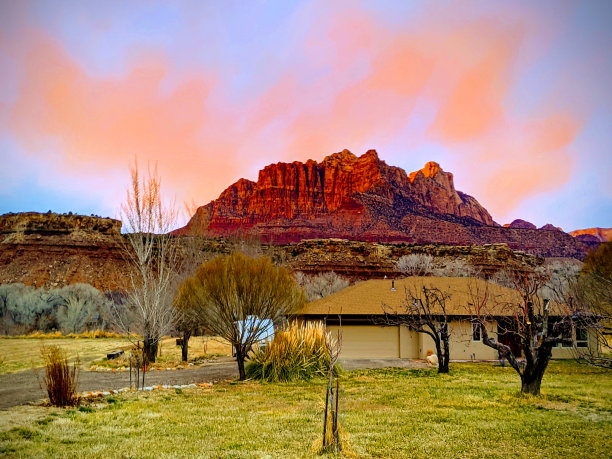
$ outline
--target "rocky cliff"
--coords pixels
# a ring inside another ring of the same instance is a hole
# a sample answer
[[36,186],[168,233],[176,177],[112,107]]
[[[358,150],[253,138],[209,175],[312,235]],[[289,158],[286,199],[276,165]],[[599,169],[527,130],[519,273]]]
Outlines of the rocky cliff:
[[[59,287],[80,282],[88,283],[103,291],[122,288],[129,272],[128,266],[123,257],[123,238],[120,232],[121,224],[117,220],[71,215],[24,213],[0,215],[0,283],[23,283],[40,287]],[[541,258],[512,250],[505,244],[471,246],[384,244],[336,239],[315,239],[289,245],[261,244],[253,240],[200,238],[180,238],[191,249],[198,246],[202,261],[238,250],[256,256],[267,255],[277,263],[293,270],[313,274],[331,270],[356,280],[399,276],[394,265],[401,256],[416,253],[432,255],[439,262],[458,259],[490,275],[503,268],[530,270],[543,262]]]
[[608,242],[612,241],[612,228],[589,228],[587,229],[582,229],[573,231],[568,234],[572,235],[580,240],[590,240],[600,242]]
[[121,222],[114,219],[67,214],[50,213],[29,213],[7,214],[0,216],[0,283],[21,283],[42,287],[58,287],[81,282],[90,284],[101,290],[112,290],[121,287],[121,280],[127,273],[127,267],[122,252]]
[[387,165],[373,149],[359,157],[346,150],[329,156],[319,163],[314,161],[272,164],[261,170],[257,182],[242,179],[229,187],[215,200],[200,208],[185,227],[178,230],[174,234],[201,234],[205,231],[212,236],[226,236],[234,234],[253,235],[268,243],[279,244],[298,242],[305,239],[336,238],[377,242],[429,244],[434,243],[456,245],[507,243],[511,249],[522,250],[542,256],[583,257],[591,246],[560,231],[538,230],[533,225],[517,222],[505,228],[498,225],[476,199],[455,189],[452,174],[444,171],[434,162],[427,163],[423,169],[408,174],[400,168]]

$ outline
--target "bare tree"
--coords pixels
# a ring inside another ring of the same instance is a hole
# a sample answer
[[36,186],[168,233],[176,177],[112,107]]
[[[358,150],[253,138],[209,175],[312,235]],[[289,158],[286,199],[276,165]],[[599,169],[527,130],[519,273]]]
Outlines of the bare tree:
[[304,289],[308,301],[312,301],[320,299],[333,294],[349,286],[350,280],[331,271],[312,276],[307,275],[301,272],[296,272],[295,275],[296,280],[300,286]]
[[130,310],[130,315],[116,314],[119,327],[130,336],[132,340],[138,340],[141,334],[143,342],[143,352],[146,360],[154,363],[160,339],[172,330],[176,317],[176,311],[172,305],[180,259],[177,239],[168,233],[176,223],[177,214],[175,206],[164,202],[161,193],[161,181],[156,167],[143,179],[139,174],[137,162],[130,168],[131,184],[127,191],[127,198],[121,209],[121,215],[127,232],[124,253],[127,260],[131,265],[127,295],[127,305]]
[[397,270],[409,276],[424,276],[432,274],[433,270],[433,258],[431,255],[423,254],[411,254],[400,257],[397,262],[396,265]]
[[[513,272],[512,275],[515,291],[502,297],[491,293],[488,283],[470,283],[469,294],[470,299],[469,308],[473,323],[480,328],[483,343],[497,350],[501,358],[505,358],[521,378],[521,392],[538,396],[544,374],[552,356],[552,348],[560,344],[572,345],[572,332],[577,324],[581,324],[585,314],[572,303],[552,302],[550,298],[544,298],[541,294],[543,287],[549,282],[550,276],[543,272],[525,273]],[[486,324],[497,321],[498,335],[497,339],[489,334]],[[522,353],[525,361],[519,361]]]
[[50,295],[56,295],[60,304],[56,312],[57,322],[62,330],[69,333],[79,333],[85,328],[105,327],[105,320],[108,319],[109,302],[97,289],[88,284],[75,284],[56,290],[50,292]]
[[292,276],[286,269],[274,266],[269,258],[265,257],[254,259],[238,253],[226,256],[221,256],[201,266],[194,276],[181,284],[175,304],[197,316],[201,325],[212,333],[229,341],[234,347],[241,381],[246,378],[245,360],[253,345],[263,340],[271,330],[271,326],[278,327],[291,315],[298,311],[305,301],[303,293]]
[[592,353],[585,357],[590,364],[607,368],[612,368],[612,250],[612,242],[601,243],[598,248],[587,255],[578,278],[577,284],[582,301],[598,318],[598,326],[593,328],[601,353]]
[[406,298],[404,302],[402,310],[391,310],[388,305],[383,305],[384,317],[382,324],[390,326],[406,326],[419,333],[423,333],[431,337],[435,344],[438,358],[438,373],[449,373],[450,347],[449,315],[447,311],[447,302],[450,298],[450,294],[436,287],[429,287],[422,284],[418,286],[407,287],[405,291]]

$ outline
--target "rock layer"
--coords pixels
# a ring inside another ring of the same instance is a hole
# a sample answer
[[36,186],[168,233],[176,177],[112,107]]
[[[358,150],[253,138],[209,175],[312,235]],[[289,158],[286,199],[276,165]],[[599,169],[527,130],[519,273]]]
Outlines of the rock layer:
[[570,232],[569,234],[577,238],[584,240],[594,240],[600,242],[608,242],[612,241],[612,228],[589,228],[587,229],[581,229]]
[[215,200],[199,208],[185,227],[178,230],[174,234],[207,234],[213,236],[245,235],[256,236],[264,242],[276,244],[294,243],[305,239],[332,238],[378,242],[427,244],[432,243],[459,245],[506,243],[513,249],[526,251],[538,255],[582,258],[592,245],[579,241],[560,231],[540,231],[527,222],[516,221],[507,228],[499,226],[484,207],[474,198],[455,189],[452,174],[444,171],[437,163],[428,162],[423,169],[408,174],[400,168],[387,165],[373,149],[359,157],[345,150],[329,156],[319,163],[314,161],[272,164],[261,170],[257,182],[242,179],[229,187]]
[[121,222],[113,219],[67,214],[48,213],[32,213],[7,214],[0,216],[0,283],[22,283],[39,287],[59,287],[80,282],[90,284],[103,291],[119,289],[128,271],[121,247],[123,240],[121,233]]

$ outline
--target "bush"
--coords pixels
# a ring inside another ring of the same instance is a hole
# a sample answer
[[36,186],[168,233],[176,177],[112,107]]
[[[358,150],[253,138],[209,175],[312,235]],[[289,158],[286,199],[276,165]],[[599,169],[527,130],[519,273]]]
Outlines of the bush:
[[41,349],[41,353],[44,363],[45,371],[45,375],[43,379],[49,398],[51,404],[58,407],[77,406],[80,400],[76,392],[77,380],[77,370],[78,360],[70,367],[67,356],[64,351],[57,346],[51,346],[47,347],[43,346]]
[[273,340],[260,348],[254,350],[250,363],[247,368],[247,377],[269,381],[308,380],[315,376],[326,376],[329,369],[330,362],[325,345],[325,330],[322,324],[301,324],[293,323],[288,329],[277,332]]
[[308,301],[314,301],[333,294],[349,286],[349,280],[346,278],[331,271],[312,276],[307,275],[301,272],[297,272],[295,276],[297,283],[301,286],[305,293]]
[[403,256],[396,262],[396,269],[408,276],[424,276],[431,275],[433,270],[433,258],[431,255],[423,254],[411,254],[409,255]]
[[0,332],[4,334],[18,335],[35,331],[48,332],[59,328],[65,333],[79,333],[86,330],[99,329],[109,329],[111,305],[113,300],[88,284],[77,284],[49,290],[20,284],[2,284],[0,288]]

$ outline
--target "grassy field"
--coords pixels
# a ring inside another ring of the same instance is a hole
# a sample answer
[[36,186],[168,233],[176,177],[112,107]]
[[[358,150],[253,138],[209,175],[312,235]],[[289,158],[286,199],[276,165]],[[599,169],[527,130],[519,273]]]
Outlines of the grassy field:
[[42,361],[40,351],[42,345],[56,345],[65,350],[71,359],[78,355],[82,364],[87,365],[92,361],[103,357],[109,351],[129,347],[129,342],[124,338],[81,338],[77,339],[65,338],[42,339],[38,338],[12,338],[0,337],[0,374],[12,373],[42,366]]
[[[55,338],[51,339],[31,338],[8,338],[0,337],[0,374],[12,373],[42,366],[40,351],[41,345],[57,345],[66,351],[70,359],[74,358],[78,355],[83,368],[94,366],[120,367],[128,364],[126,359],[121,359],[105,361],[105,357],[108,352],[119,349],[128,350],[132,344],[125,338]],[[190,340],[189,347],[189,360],[196,363],[207,357],[231,354],[231,347],[227,342],[214,338],[195,337]],[[175,337],[162,340],[161,353],[156,367],[176,366],[180,364],[181,350],[175,343]]]
[[[450,375],[438,376],[435,371],[389,369],[346,372],[342,377],[340,418],[348,439],[347,457],[586,457],[609,457],[612,449],[612,373],[566,362],[554,362],[546,374],[541,397],[522,396],[518,393],[519,381],[512,370],[485,364],[454,364]],[[3,413],[12,418],[11,424],[0,423],[0,454],[35,457],[64,456],[108,457],[110,451],[117,457],[316,457],[312,445],[320,437],[325,381],[316,380],[306,383],[266,384],[248,382],[179,391],[162,390],[113,396],[80,409],[60,410],[38,406],[38,417],[29,410]]]

